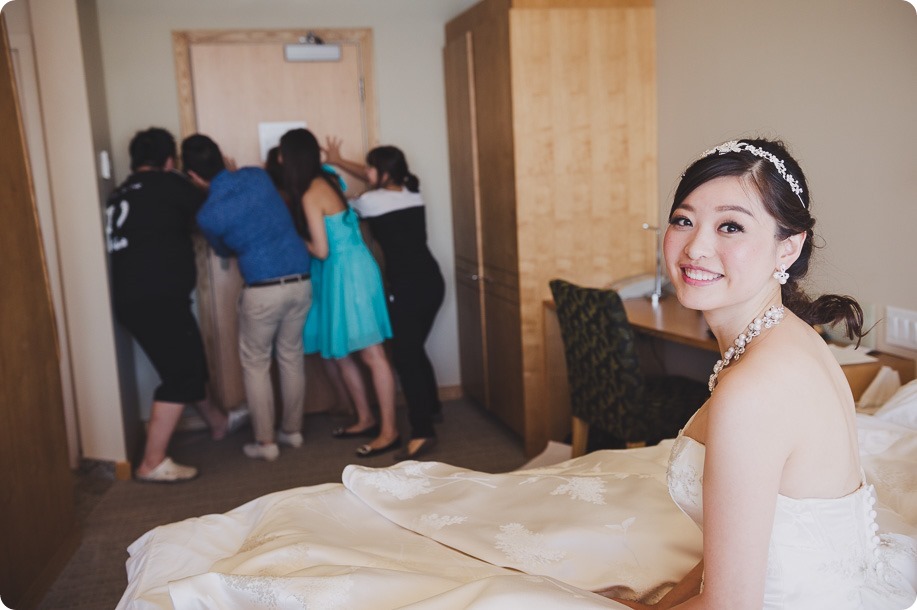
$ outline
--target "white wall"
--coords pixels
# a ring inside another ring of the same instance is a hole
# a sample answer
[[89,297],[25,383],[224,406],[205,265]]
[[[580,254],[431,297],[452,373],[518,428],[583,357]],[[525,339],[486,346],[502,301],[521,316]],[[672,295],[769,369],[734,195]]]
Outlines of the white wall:
[[[99,187],[96,176],[88,96],[84,70],[79,21],[74,0],[34,0],[28,3],[31,34],[35,49],[35,70],[37,75],[49,183],[56,233],[65,323],[58,331],[68,333],[70,356],[82,457],[124,462],[126,455],[108,287]],[[43,218],[42,231],[49,230]]]
[[[126,147],[135,130],[158,124],[179,134],[179,116],[171,38],[172,30],[203,29],[250,29],[371,27],[374,35],[374,54],[380,142],[395,144],[405,151],[413,172],[420,177],[422,191],[427,201],[430,245],[447,278],[447,297],[427,345],[442,387],[460,384],[456,312],[454,299],[452,231],[442,58],[445,22],[472,4],[474,0],[438,0],[434,2],[407,0],[309,0],[197,0],[191,3],[184,0],[97,0],[110,126],[117,181],[127,176],[129,164]],[[151,393],[155,383],[155,374],[143,358],[138,356],[138,373],[142,393]],[[141,396],[140,404],[149,402]]]
[[[768,0],[657,0],[661,218],[666,217],[678,176],[699,153],[723,141],[756,133],[786,140],[808,176],[817,231],[825,243],[810,274],[812,292],[829,291],[853,295],[881,318],[887,305],[917,310],[917,240],[914,235],[917,219],[917,10],[904,0]],[[880,348],[913,357],[917,355],[883,345],[884,325],[873,335]]]

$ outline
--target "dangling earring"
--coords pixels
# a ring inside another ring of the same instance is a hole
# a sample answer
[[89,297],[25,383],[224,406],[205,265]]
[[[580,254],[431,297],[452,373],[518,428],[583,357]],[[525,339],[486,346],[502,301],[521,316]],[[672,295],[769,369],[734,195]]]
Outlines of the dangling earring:
[[782,285],[786,284],[789,278],[789,275],[786,270],[787,269],[786,265],[781,265],[779,270],[773,273],[773,277]]

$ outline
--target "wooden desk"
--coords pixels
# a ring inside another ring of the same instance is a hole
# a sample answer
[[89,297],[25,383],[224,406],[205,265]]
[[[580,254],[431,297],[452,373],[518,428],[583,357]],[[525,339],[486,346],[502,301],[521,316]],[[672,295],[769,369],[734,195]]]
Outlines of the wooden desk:
[[623,300],[623,304],[629,321],[636,332],[646,335],[701,349],[718,353],[719,349],[701,313],[684,307],[673,297],[668,296],[661,299],[657,307],[653,307],[651,300],[643,298]]
[[[718,346],[700,312],[687,309],[680,305],[674,297],[669,296],[661,299],[659,306],[654,308],[648,299],[628,299],[623,302],[629,321],[637,333],[658,338],[667,341],[718,353]],[[842,368],[849,383],[855,400],[858,400],[882,366],[888,366],[898,371],[903,384],[915,378],[915,362],[909,359],[872,350],[869,355],[877,358],[877,362],[845,365]]]
[[[645,358],[643,353],[639,354],[644,368],[653,360],[658,360],[655,373],[661,372],[686,374],[679,370],[672,370],[673,360],[679,360],[678,364],[693,366],[694,373],[685,375],[705,382],[714,362],[719,358],[718,346],[700,312],[684,308],[672,295],[660,300],[659,306],[654,308],[648,298],[623,300],[628,319],[637,334],[639,344],[645,338],[663,345],[653,347],[653,358]],[[548,439],[564,442],[570,431],[571,420],[566,362],[562,339],[553,300],[545,300],[544,313],[546,390],[549,409],[545,418]],[[915,360],[872,351],[878,362],[843,366],[843,370],[851,387],[854,399],[858,399],[883,365],[891,367],[898,371],[903,384],[915,378]],[[666,354],[659,355],[657,349],[672,351],[666,363]]]

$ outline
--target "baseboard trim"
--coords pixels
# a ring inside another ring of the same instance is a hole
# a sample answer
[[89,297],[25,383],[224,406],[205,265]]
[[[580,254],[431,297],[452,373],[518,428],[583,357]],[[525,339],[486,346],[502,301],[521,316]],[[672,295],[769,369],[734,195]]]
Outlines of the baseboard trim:
[[[442,401],[457,400],[463,398],[463,392],[461,386],[440,386],[438,389],[438,398]],[[406,406],[406,401],[403,393],[399,391],[396,395],[396,406]]]
[[[188,409],[179,421],[176,428],[176,432],[202,431],[208,428],[207,424],[199,415],[199,414]],[[461,385],[453,385],[451,386],[440,386],[438,389],[438,396],[441,401],[448,401],[462,399],[464,395]],[[406,401],[403,392],[399,391],[396,395],[396,406],[401,407],[406,407]],[[307,415],[322,413],[332,413],[329,409],[312,411],[307,408],[304,413]],[[130,464],[127,462],[127,478],[130,479]],[[121,480],[116,469],[116,479]],[[238,408],[247,408],[244,404]]]
[[114,474],[115,480],[121,481],[132,480],[132,467],[130,461],[119,461],[114,463]]
[[464,394],[461,385],[456,385],[454,386],[442,386],[438,388],[439,397],[441,401],[457,400],[463,398]]

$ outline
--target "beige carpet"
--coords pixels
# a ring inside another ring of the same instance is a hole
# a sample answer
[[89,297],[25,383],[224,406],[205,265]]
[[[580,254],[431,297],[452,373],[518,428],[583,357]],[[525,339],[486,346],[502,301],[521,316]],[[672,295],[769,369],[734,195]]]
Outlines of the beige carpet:
[[[337,440],[330,436],[331,430],[342,422],[326,415],[307,416],[304,428],[305,445],[299,449],[282,448],[281,458],[272,463],[250,460],[242,455],[241,446],[251,440],[251,430],[246,426],[220,442],[211,441],[205,432],[184,432],[174,437],[170,452],[176,461],[200,467],[201,476],[194,481],[172,485],[103,480],[98,468],[76,474],[77,508],[83,519],[83,537],[81,545],[39,606],[43,609],[110,609],[115,607],[127,584],[124,562],[127,558],[126,547],[142,534],[156,526],[204,514],[225,512],[261,495],[293,487],[338,481],[344,466],[353,462],[382,467],[393,463],[392,454],[387,454],[360,461],[353,455],[360,439]],[[437,426],[439,443],[427,459],[446,462],[471,469],[489,472],[505,472],[519,467],[526,462],[521,440],[488,413],[467,401],[452,401],[444,404],[444,422]],[[406,413],[399,409],[402,430],[407,430]]]

